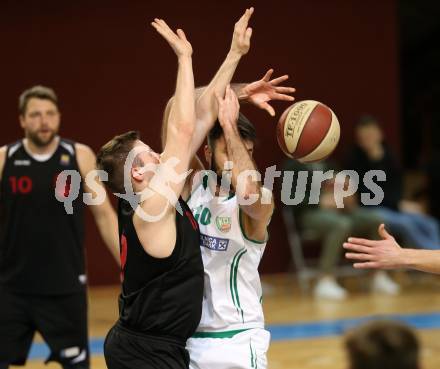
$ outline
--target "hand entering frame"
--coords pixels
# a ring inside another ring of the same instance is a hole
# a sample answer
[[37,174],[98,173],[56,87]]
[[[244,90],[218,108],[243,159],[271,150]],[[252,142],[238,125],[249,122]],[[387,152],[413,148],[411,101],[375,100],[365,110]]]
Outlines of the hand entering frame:
[[155,18],[155,20],[151,24],[163,38],[167,41],[174,51],[178,57],[190,57],[193,51],[191,44],[187,39],[185,34],[183,30],[179,29],[175,32],[168,26],[166,22],[162,19]]

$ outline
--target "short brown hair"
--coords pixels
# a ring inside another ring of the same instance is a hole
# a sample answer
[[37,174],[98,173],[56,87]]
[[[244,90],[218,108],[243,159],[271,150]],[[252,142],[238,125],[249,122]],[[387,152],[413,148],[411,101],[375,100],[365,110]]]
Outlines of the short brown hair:
[[30,88],[26,90],[20,95],[19,100],[19,104],[18,106],[20,115],[25,115],[28,103],[31,98],[35,98],[52,101],[58,108],[58,99],[56,94],[53,89],[45,86],[38,85]]
[[124,165],[126,160],[136,141],[140,139],[140,134],[136,131],[130,131],[117,136],[116,136],[111,140],[101,147],[97,155],[97,167],[100,169],[105,171],[108,175],[108,180],[106,183],[112,192],[124,193]]
[[414,369],[419,369],[419,343],[415,334],[411,328],[401,323],[392,321],[377,321],[364,324],[356,328],[349,333],[346,338],[345,343],[348,353],[351,369],[381,369],[385,368]]

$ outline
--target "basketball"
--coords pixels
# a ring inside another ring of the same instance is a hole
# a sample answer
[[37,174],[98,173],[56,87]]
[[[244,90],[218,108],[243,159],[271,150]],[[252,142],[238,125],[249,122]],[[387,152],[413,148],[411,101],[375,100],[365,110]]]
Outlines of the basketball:
[[327,158],[334,150],[338,143],[340,136],[340,127],[338,119],[332,110],[325,105],[317,101],[309,100],[304,100],[294,104],[284,111],[277,124],[277,139],[280,147],[286,155],[303,163],[315,162]]

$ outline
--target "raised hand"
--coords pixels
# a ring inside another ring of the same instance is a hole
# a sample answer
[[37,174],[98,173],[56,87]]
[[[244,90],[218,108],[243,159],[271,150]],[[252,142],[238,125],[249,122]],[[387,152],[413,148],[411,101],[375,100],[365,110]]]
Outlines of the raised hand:
[[218,119],[222,127],[228,126],[232,127],[236,127],[238,118],[239,112],[240,107],[238,99],[236,95],[229,85],[226,88],[226,90],[224,98],[217,94],[216,95],[217,100],[218,104]]
[[348,252],[344,255],[349,259],[355,261],[353,267],[361,269],[392,269],[401,267],[403,263],[402,258],[402,249],[392,236],[385,230],[384,224],[379,225],[379,234],[382,240],[371,240],[351,237],[343,246]]
[[293,101],[294,97],[289,95],[296,91],[294,87],[278,86],[289,78],[287,74],[272,80],[270,79],[273,73],[273,69],[269,69],[262,79],[251,83],[245,86],[240,92],[240,98],[246,100],[260,108],[266,110],[271,116],[275,116],[275,111],[271,105],[268,102],[272,100],[287,101]]
[[151,24],[163,38],[167,41],[174,51],[178,57],[190,57],[193,51],[190,43],[187,39],[185,34],[183,30],[177,29],[176,33],[168,26],[166,22],[162,19],[155,18]]
[[248,26],[249,21],[254,11],[254,7],[250,7],[252,8],[247,9],[240,19],[236,23],[234,27],[234,31],[231,46],[231,52],[236,53],[241,56],[246,54],[249,50],[250,46],[250,41],[252,34],[252,28]]

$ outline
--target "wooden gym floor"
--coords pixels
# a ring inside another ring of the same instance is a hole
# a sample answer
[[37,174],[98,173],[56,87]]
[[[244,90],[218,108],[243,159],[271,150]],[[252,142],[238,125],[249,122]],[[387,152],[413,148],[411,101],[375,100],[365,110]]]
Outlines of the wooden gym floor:
[[[401,295],[394,297],[369,294],[368,289],[368,276],[347,278],[342,281],[351,293],[349,299],[343,302],[316,301],[310,296],[300,295],[293,275],[277,275],[264,277],[263,280],[268,287],[264,300],[264,307],[267,324],[272,332],[272,341],[269,352],[269,369],[343,369],[347,367],[343,346],[343,332],[350,326],[358,324],[357,318],[397,315],[414,325],[423,328],[418,330],[422,345],[422,367],[426,369],[436,369],[440,367],[440,289],[440,277],[417,273],[399,273],[393,275],[402,287]],[[117,287],[91,288],[90,293],[90,336],[96,353],[92,357],[92,369],[102,369],[106,367],[101,351],[102,341],[117,317],[117,303],[118,286]],[[45,350],[38,336],[26,368],[36,369],[45,368],[52,369],[59,368],[58,364],[43,365]]]

